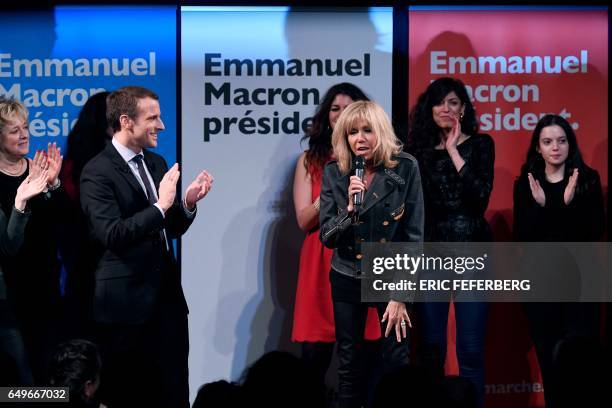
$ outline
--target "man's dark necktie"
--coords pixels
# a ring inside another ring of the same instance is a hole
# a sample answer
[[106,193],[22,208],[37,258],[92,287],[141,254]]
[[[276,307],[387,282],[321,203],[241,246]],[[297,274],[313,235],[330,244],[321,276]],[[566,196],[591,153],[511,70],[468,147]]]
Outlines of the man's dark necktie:
[[137,166],[138,172],[143,183],[145,188],[147,197],[149,202],[153,205],[157,202],[153,189],[145,170],[143,163],[143,155],[136,155],[132,160]]
[[[143,156],[139,154],[135,156],[132,160],[137,166],[138,172],[143,183],[145,187],[147,197],[150,204],[153,205],[157,202],[156,197],[154,193],[153,187],[150,182],[145,170],[143,163]],[[164,243],[164,248],[168,250],[170,245],[166,238],[166,236],[163,229],[160,232],[160,237]]]

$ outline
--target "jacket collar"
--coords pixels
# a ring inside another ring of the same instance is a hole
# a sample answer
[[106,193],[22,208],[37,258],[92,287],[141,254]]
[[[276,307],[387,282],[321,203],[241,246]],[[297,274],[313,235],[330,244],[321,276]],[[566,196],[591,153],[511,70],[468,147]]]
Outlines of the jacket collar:
[[366,192],[361,209],[359,210],[359,214],[363,214],[370,210],[375,204],[382,200],[400,186],[405,183],[404,179],[396,173],[393,169],[385,168],[380,166],[377,170],[370,187]]
[[[136,192],[139,197],[148,202],[147,198],[140,184],[128,164],[120,154],[112,143],[107,143],[105,150],[106,153],[110,159],[113,166],[116,170],[128,183]],[[147,155],[145,150],[142,151],[145,153],[145,162],[151,173],[152,177],[156,180],[153,170],[149,166],[149,162],[147,162]],[[158,181],[154,182],[158,185]]]
[[[373,179],[372,184],[366,191],[362,206],[359,210],[360,215],[365,213],[371,209],[375,204],[383,199],[400,186],[405,184],[405,180],[392,169],[379,166]],[[346,192],[348,188],[350,177],[349,173],[338,178],[337,183],[337,188],[341,191],[345,192],[343,196],[346,197]]]
[[[115,148],[115,152],[127,163],[134,158],[137,154],[132,151],[128,148],[120,144],[116,139],[112,139],[111,143]],[[151,154],[148,150],[143,148],[139,154],[142,154],[146,165],[149,172],[153,178],[156,184],[158,184],[158,178],[156,172],[156,167],[153,160],[151,160]]]

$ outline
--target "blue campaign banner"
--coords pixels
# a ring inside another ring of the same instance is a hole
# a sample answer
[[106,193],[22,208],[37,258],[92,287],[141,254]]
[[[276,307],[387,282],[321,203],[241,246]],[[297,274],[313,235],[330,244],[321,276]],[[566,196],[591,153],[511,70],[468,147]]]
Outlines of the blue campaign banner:
[[48,142],[57,142],[64,150],[68,135],[82,107],[91,95],[106,90],[110,91],[126,85],[145,86],[159,94],[162,116],[167,130],[160,135],[156,152],[163,155],[170,165],[176,161],[176,8],[172,6],[155,7],[101,6],[59,6],[42,11],[0,12],[0,94],[14,97],[26,104],[30,114],[30,156],[38,149],[45,148]]

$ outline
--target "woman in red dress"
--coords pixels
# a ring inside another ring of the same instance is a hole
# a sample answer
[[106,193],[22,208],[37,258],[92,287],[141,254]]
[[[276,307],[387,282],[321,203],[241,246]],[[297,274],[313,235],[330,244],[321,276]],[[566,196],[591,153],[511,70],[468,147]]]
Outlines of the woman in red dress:
[[[302,140],[308,140],[309,148],[299,156],[295,173],[293,193],[296,215],[299,227],[307,234],[301,249],[299,275],[295,302],[292,341],[302,343],[302,356],[316,371],[323,380],[331,361],[335,340],[334,318],[329,273],[333,251],[323,246],[319,239],[319,196],[321,188],[322,168],[330,160],[332,153],[331,137],[333,128],[338,118],[347,105],[355,101],[368,100],[367,96],[355,85],[348,83],[341,83],[331,87],[325,95],[314,116],[311,127]],[[380,326],[375,308],[370,308],[364,335],[365,340],[378,340],[380,336]]]

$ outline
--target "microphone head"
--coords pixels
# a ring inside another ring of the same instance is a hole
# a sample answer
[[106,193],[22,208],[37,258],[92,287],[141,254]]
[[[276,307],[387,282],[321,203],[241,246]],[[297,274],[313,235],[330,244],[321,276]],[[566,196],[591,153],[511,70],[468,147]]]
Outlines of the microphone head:
[[365,160],[363,156],[356,156],[354,159],[354,168],[363,170],[365,167]]

